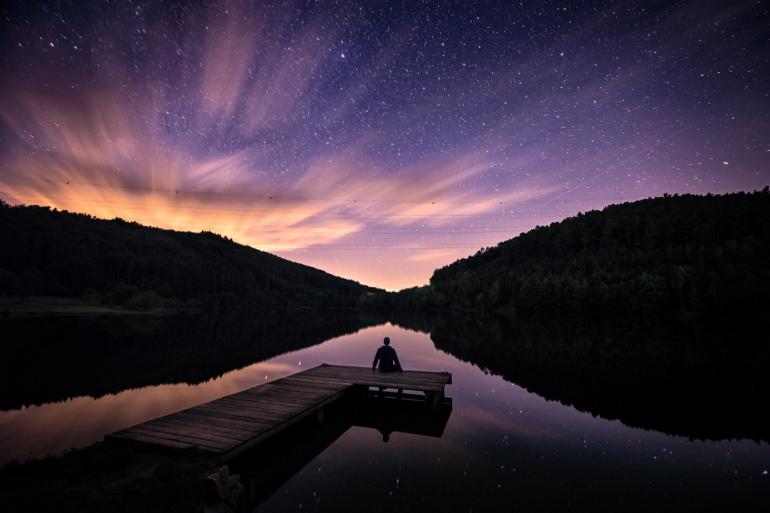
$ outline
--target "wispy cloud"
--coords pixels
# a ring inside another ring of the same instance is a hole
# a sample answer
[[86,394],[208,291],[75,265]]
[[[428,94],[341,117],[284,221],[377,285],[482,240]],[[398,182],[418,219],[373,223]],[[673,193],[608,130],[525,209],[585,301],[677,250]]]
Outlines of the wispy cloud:
[[29,141],[22,148],[3,159],[0,180],[7,199],[14,202],[46,204],[62,209],[85,212],[101,217],[121,217],[160,227],[187,230],[212,230],[267,251],[297,250],[339,241],[373,224],[396,227],[414,225],[442,226],[456,222],[456,217],[467,217],[499,210],[501,202],[509,206],[551,193],[553,188],[524,186],[492,196],[472,182],[489,170],[493,163],[483,155],[473,152],[384,173],[366,165],[365,157],[325,156],[310,164],[289,186],[278,185],[269,172],[259,168],[257,152],[249,149],[217,155],[195,156],[175,147],[161,136],[161,127],[139,124],[131,109],[107,94],[93,96],[90,100],[61,104],[39,96],[23,100],[2,112],[4,121],[15,130],[17,137]]
[[560,14],[570,21],[556,38],[546,20],[532,24],[513,10],[494,10],[484,23],[506,25],[506,31],[478,31],[477,19],[444,18],[427,8],[406,6],[396,14],[377,2],[358,5],[341,16],[326,4],[232,1],[198,3],[173,12],[131,6],[118,23],[102,21],[95,3],[89,16],[63,6],[54,31],[45,16],[23,15],[40,30],[31,38],[25,24],[8,24],[0,96],[0,197],[15,203],[42,204],[109,218],[116,216],[167,229],[215,231],[244,243],[382,287],[395,288],[426,282],[434,268],[535,226],[611,202],[660,193],[744,188],[766,179],[767,150],[755,134],[767,132],[766,99],[759,94],[755,38],[768,30],[755,21],[758,7],[749,1],[716,10],[693,3],[630,12],[616,7]]

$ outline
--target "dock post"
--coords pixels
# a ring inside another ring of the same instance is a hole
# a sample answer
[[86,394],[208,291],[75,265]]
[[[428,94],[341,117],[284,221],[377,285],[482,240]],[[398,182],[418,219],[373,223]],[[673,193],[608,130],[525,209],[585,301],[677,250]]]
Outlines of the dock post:
[[427,393],[426,398],[426,402],[429,402],[433,408],[437,408],[440,404],[444,397],[444,393],[443,389],[440,391],[435,391]]

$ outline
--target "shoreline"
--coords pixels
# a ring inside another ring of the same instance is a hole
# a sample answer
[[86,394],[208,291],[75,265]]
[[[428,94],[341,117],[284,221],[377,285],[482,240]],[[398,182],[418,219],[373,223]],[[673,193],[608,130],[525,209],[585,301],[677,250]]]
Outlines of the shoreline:
[[31,296],[20,298],[11,298],[3,295],[0,299],[0,316],[7,317],[18,317],[64,315],[162,315],[173,313],[174,309],[160,308],[145,310],[137,310],[85,301],[80,298],[41,296]]

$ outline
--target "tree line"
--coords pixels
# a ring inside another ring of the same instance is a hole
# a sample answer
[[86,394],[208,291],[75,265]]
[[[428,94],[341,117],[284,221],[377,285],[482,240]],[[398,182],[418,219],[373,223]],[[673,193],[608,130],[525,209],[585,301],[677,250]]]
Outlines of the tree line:
[[0,295],[22,298],[37,295],[80,297],[101,303],[147,309],[172,305],[200,305],[281,307],[296,306],[355,306],[360,295],[376,291],[354,281],[337,277],[320,270],[242,245],[210,232],[193,233],[153,228],[120,219],[102,220],[89,216],[37,206],[11,206],[0,201],[0,239],[4,242],[0,255]]
[[545,227],[539,227],[436,270],[428,286],[411,288],[390,296],[377,298],[380,306],[425,309],[447,308],[492,310],[500,312],[555,311],[564,310],[580,312],[701,312],[745,309],[766,311],[770,303],[770,193],[766,187],[761,191],[720,195],[671,195],[609,206],[602,210],[583,213]]

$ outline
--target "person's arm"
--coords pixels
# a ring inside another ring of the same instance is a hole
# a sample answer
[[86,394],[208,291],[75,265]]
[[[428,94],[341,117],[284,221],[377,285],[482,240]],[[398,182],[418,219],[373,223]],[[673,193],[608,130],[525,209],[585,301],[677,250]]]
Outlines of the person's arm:
[[372,366],[372,370],[375,370],[378,362],[380,359],[380,350],[378,349],[375,355],[374,360]]
[[402,368],[396,352],[394,349],[393,354],[393,359],[395,363],[395,365],[398,371],[402,371]]

